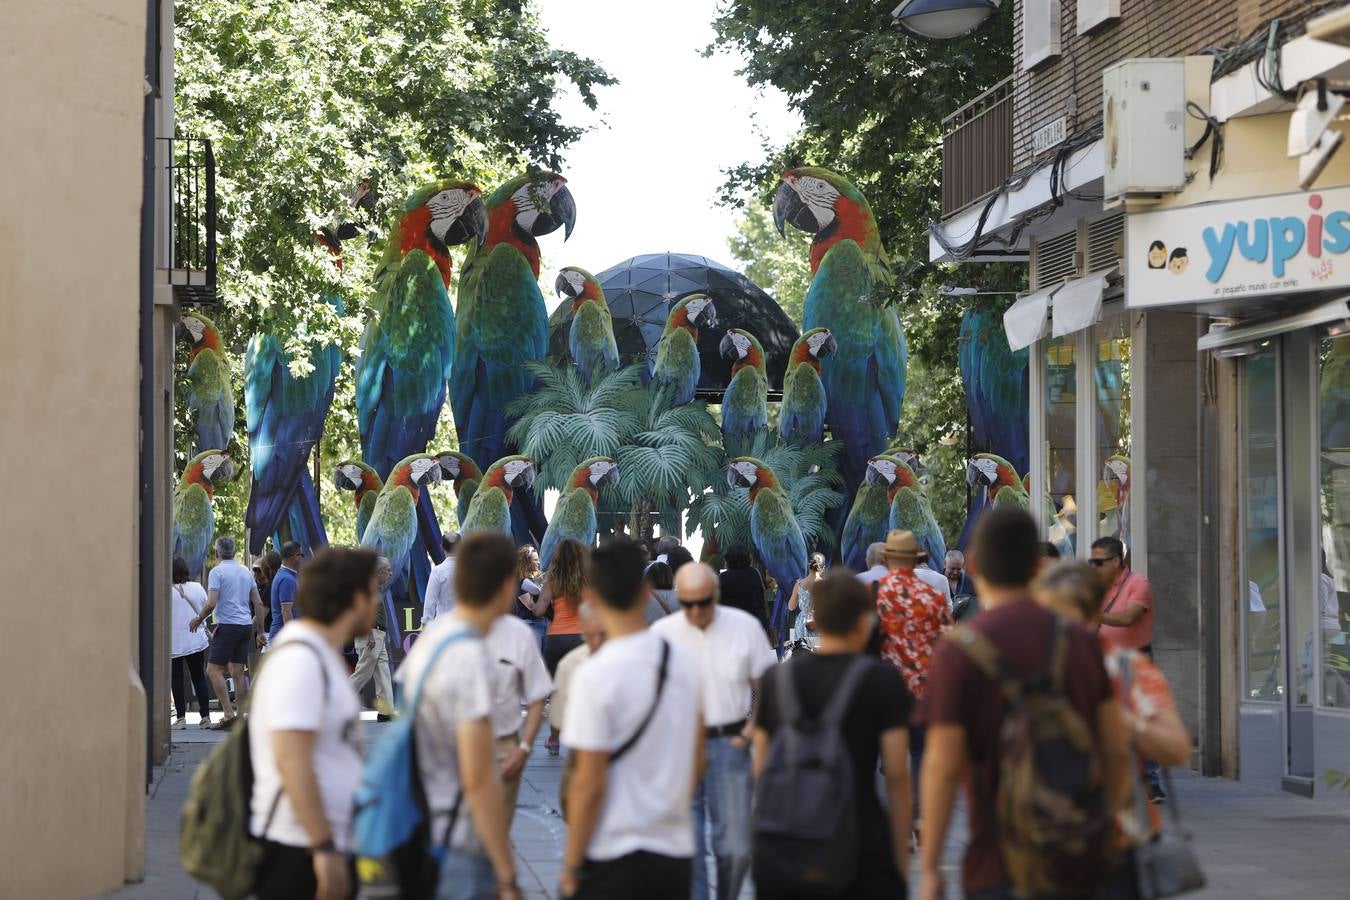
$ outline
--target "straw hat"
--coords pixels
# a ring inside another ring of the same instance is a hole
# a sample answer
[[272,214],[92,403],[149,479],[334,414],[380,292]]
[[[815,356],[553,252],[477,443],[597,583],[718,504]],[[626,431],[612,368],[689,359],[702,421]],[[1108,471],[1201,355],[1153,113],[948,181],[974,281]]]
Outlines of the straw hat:
[[918,561],[919,549],[913,532],[905,530],[893,530],[888,533],[885,544],[884,556],[888,561],[913,564]]

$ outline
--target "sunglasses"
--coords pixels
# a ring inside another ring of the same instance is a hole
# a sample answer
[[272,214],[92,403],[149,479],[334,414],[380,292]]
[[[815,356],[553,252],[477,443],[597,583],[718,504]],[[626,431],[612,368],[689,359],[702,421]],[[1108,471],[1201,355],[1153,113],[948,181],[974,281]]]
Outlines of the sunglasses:
[[1094,567],[1100,567],[1104,566],[1106,562],[1121,558],[1118,556],[1113,556],[1115,555],[1101,558],[1092,558],[1087,561]]
[[693,609],[697,608],[702,609],[711,606],[714,598],[710,596],[699,600],[686,600],[680,599],[679,604],[685,609]]

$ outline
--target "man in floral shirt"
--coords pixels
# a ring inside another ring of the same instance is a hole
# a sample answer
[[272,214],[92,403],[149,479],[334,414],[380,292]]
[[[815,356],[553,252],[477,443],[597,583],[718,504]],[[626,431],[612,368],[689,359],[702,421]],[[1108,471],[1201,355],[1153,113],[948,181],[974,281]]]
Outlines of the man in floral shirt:
[[[890,573],[877,582],[877,604],[882,643],[882,657],[897,668],[916,703],[923,698],[934,649],[940,637],[953,623],[946,600],[942,594],[914,573],[920,551],[915,537],[911,531],[893,530],[886,536],[885,557]],[[920,770],[924,747],[924,727],[911,724],[909,745],[911,772],[917,774]],[[915,822],[919,821],[917,790],[915,804]]]

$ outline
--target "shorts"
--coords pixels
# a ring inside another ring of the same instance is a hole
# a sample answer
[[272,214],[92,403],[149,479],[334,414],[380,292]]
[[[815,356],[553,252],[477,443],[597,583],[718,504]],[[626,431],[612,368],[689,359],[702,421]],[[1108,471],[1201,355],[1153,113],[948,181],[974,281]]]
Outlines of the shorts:
[[252,624],[218,624],[210,643],[208,654],[208,663],[222,667],[230,663],[245,664],[254,647]]

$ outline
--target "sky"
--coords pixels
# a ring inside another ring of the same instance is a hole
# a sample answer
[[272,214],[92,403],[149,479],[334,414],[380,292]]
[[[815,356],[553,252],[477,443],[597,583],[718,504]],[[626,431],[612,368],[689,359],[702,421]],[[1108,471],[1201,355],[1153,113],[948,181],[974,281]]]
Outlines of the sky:
[[[801,121],[778,91],[759,93],[736,74],[740,59],[722,52],[705,59],[699,52],[712,41],[716,0],[677,0],[662,3],[627,0],[539,0],[536,5],[553,46],[593,58],[620,82],[598,91],[598,111],[588,111],[574,90],[561,104],[568,121],[591,129],[566,152],[563,171],[577,204],[577,225],[570,240],[563,245],[560,231],[541,240],[545,268],[576,265],[597,273],[635,255],[669,250],[703,255],[740,269],[726,248],[738,213],[715,204],[724,169],[762,156],[763,139],[780,146],[798,130]],[[552,285],[553,278],[545,270],[541,281]]]

